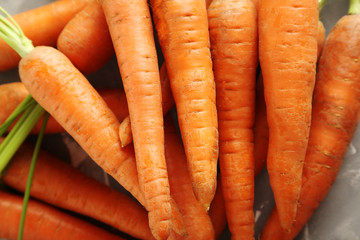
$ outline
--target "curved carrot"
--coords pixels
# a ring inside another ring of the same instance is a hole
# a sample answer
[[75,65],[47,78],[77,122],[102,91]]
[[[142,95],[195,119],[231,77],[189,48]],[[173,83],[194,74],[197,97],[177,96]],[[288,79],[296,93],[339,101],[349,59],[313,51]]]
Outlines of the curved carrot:
[[[2,124],[6,119],[15,109],[24,98],[29,94],[22,82],[13,82],[15,83],[0,84],[0,124]],[[128,111],[126,97],[124,92],[120,89],[101,89],[97,89],[97,90],[107,105],[113,112],[118,120],[122,120],[128,116]],[[45,133],[49,134],[66,132],[65,131],[54,118],[50,117],[48,123],[46,127]],[[39,133],[42,123],[41,119],[40,122],[36,125],[32,131],[32,133]]]
[[62,53],[50,47],[41,46],[35,48],[26,56],[20,61],[19,68],[20,77],[25,86],[37,102],[47,110],[82,147],[96,163],[112,176],[126,189],[130,192],[143,204],[145,204],[143,197],[138,186],[137,172],[132,148],[121,148],[119,140],[118,131],[119,123],[116,117],[101,97],[90,84],[87,80],[71,63]]
[[317,59],[319,59],[322,51],[325,40],[325,28],[322,22],[322,21],[319,20],[318,23],[318,33],[317,38],[318,48],[317,55]]
[[[160,80],[161,84],[162,102],[163,113],[165,116],[167,112],[174,106],[174,102],[171,91],[170,84],[165,64],[164,63],[160,69]],[[128,115],[121,123],[120,125],[119,134],[121,143],[123,147],[126,146],[132,142],[132,134],[130,118]]]
[[[87,176],[78,170],[45,152],[40,152],[37,161],[31,191],[31,196],[52,205],[88,216],[103,222],[137,238],[144,239],[151,239],[153,238],[148,225],[147,213],[143,207],[123,194]],[[21,192],[25,190],[33,148],[31,145],[24,144],[15,155],[6,171],[2,177],[3,182],[9,186]]]
[[300,231],[326,196],[336,177],[341,166],[347,149],[354,134],[360,118],[360,17],[359,10],[356,15],[347,15],[340,19],[330,33],[326,41],[318,66],[317,79],[314,94],[313,112],[309,142],[304,166],[302,188],[298,205],[296,218],[293,226],[289,232],[282,231],[277,217],[278,211],[274,210],[265,227],[262,232],[261,239],[293,239]]
[[255,110],[255,93],[256,71],[258,63],[257,56],[257,16],[255,7],[250,0],[233,1],[213,0],[208,10],[210,36],[216,86],[219,129],[219,159],[227,221],[233,239],[254,239],[254,228],[255,224],[253,208],[254,196],[254,167],[253,130]]
[[203,0],[175,0],[171,1],[153,0],[150,1],[153,12],[153,16],[161,48],[164,54],[166,65],[177,110],[180,129],[185,148],[188,164],[188,168],[193,184],[194,194],[207,210],[215,194],[217,171],[218,145],[217,113],[215,100],[215,88],[210,49],[206,7],[206,2]]
[[97,0],[90,3],[71,20],[65,27],[59,36],[57,42],[57,48],[67,56],[75,66],[84,74],[89,74],[97,71],[113,56],[114,50],[105,17],[101,5]]
[[207,240],[214,239],[214,232],[210,218],[206,211],[201,204],[196,198],[193,192],[190,177],[187,170],[186,159],[182,144],[175,128],[171,121],[169,115],[165,120],[165,150],[171,193],[171,195],[177,204],[181,213],[182,213],[187,232],[186,239],[191,239],[198,240],[202,239]]
[[103,0],[102,4],[113,42],[126,95],[128,101],[129,113],[132,124],[132,129],[140,189],[143,193],[149,215],[149,224],[155,238],[160,239],[166,239],[170,233],[170,217],[171,219],[170,192],[165,158],[164,141],[163,116],[161,102],[161,88],[157,55],[153,34],[153,30],[150,12],[148,4],[146,0]]
[[218,180],[217,188],[214,199],[213,200],[210,207],[209,214],[215,233],[215,239],[219,239],[219,238],[224,231],[226,227],[227,223],[226,216],[225,204],[223,194],[221,180],[221,176]]
[[[45,240],[49,239],[56,240],[61,240],[65,239],[74,240],[79,239],[98,240],[103,239],[116,240],[114,239],[120,240],[124,238],[113,235],[102,229],[69,215],[54,208],[34,200],[30,200],[28,205],[24,231],[24,240]],[[0,211],[2,215],[0,219],[0,238],[15,240],[17,239],[17,230],[20,219],[22,204],[22,198],[16,195],[0,191]]]
[[305,157],[310,127],[312,95],[315,81],[317,46],[318,0],[293,1],[289,0],[261,0],[259,8],[259,54],[264,82],[264,93],[267,106],[267,116],[269,127],[269,147],[267,161],[267,166],[270,182],[279,214],[281,224],[284,229],[290,229],[296,216],[297,202],[300,194],[303,164]]
[[[64,27],[76,14],[78,12],[82,10],[90,0],[64,0],[60,1],[57,1],[25,12],[14,15],[13,17],[23,30],[26,36],[31,40],[35,46],[44,45],[51,46],[55,46],[58,36]],[[0,38],[0,71],[5,71],[15,67],[19,64],[20,57],[13,49],[2,40]]]

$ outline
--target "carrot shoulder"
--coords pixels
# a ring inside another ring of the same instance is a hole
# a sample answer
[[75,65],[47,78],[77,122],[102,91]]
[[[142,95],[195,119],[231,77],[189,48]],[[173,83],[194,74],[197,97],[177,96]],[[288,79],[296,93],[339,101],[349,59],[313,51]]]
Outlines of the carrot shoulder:
[[67,56],[75,66],[77,68],[84,74],[89,74],[97,71],[113,56],[114,50],[108,28],[104,14],[101,5],[97,0],[90,3],[69,22],[62,31],[57,40],[57,48]]
[[[123,232],[140,239],[151,239],[153,238],[149,228],[146,210],[142,206],[123,194],[87,176],[78,170],[43,151],[39,155],[37,161],[31,191],[31,196],[52,205],[91,217],[112,226]],[[29,144],[25,144],[19,150],[10,163],[6,171],[2,177],[3,182],[19,191],[24,192],[30,167],[31,158],[33,151],[33,147]]]
[[206,8],[206,2],[203,0],[180,0],[170,1],[152,0],[151,3],[155,25],[164,56],[173,95],[176,105],[180,129],[185,148],[189,171],[193,184],[194,194],[207,210],[215,194],[216,186],[218,148],[218,135],[214,77],[213,76]]
[[[43,45],[50,46],[55,46],[58,36],[64,27],[76,14],[78,12],[83,9],[90,0],[64,0],[60,1],[56,1],[47,5],[43,6],[21,13],[14,15],[13,17],[23,30],[25,35],[31,40],[35,46]],[[20,56],[8,45],[0,38],[0,71],[5,71],[17,66],[20,60]]]
[[208,10],[210,36],[216,86],[217,106],[219,126],[219,144],[220,148],[219,157],[221,177],[228,225],[233,239],[254,239],[254,228],[255,224],[253,211],[254,193],[254,143],[253,130],[255,110],[255,91],[257,60],[257,16],[255,7],[250,0],[233,1],[213,0]]
[[293,239],[300,231],[326,196],[336,177],[341,166],[347,149],[353,137],[360,118],[360,15],[349,15],[340,19],[328,36],[318,66],[317,79],[314,94],[313,112],[309,143],[304,166],[302,188],[297,209],[297,214],[294,224],[289,233],[282,231],[277,217],[279,212],[275,209],[262,232],[261,239]]
[[318,0],[295,1],[287,0],[262,0],[259,7],[259,54],[264,82],[264,92],[267,110],[267,116],[269,127],[269,144],[267,164],[271,186],[274,194],[275,202],[279,211],[280,221],[284,229],[290,229],[296,216],[297,202],[301,188],[302,172],[310,128],[312,96],[315,80],[317,50]]
[[[72,240],[81,239],[98,240],[102,239],[117,240],[121,240],[122,238],[109,233],[106,231],[82,220],[76,218],[47,205],[36,201],[37,200],[30,200],[28,206],[24,229],[24,240],[45,240],[49,239],[56,240],[60,240],[67,239]],[[0,211],[2,215],[0,219],[0,238],[3,238],[13,240],[17,239],[18,228],[20,220],[22,205],[22,197],[12,194],[0,191]]]

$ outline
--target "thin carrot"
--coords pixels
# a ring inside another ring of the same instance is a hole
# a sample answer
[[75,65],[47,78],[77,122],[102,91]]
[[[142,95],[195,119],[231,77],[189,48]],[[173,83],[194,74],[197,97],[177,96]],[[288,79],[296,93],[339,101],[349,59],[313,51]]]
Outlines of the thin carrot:
[[163,52],[173,94],[177,110],[180,129],[185,148],[188,164],[188,168],[193,184],[194,194],[207,210],[208,209],[216,191],[216,187],[218,148],[218,134],[215,88],[212,66],[206,8],[206,2],[203,0],[176,0],[170,1],[152,0],[150,1],[153,12],[153,16],[161,48]]
[[[119,240],[123,239],[91,224],[60,211],[54,208],[34,200],[29,200],[28,211],[25,224],[24,235],[24,240],[45,240],[50,239],[54,240],[73,239],[87,239],[92,240],[99,239]],[[0,211],[2,215],[0,219],[0,238],[15,240],[17,239],[17,230],[20,218],[22,203],[22,198],[16,195],[0,191]]]
[[281,224],[284,229],[290,229],[296,214],[297,201],[300,193],[302,172],[310,128],[312,95],[315,81],[317,46],[316,40],[318,23],[318,0],[293,1],[289,0],[261,0],[259,8],[259,54],[264,82],[264,92],[267,110],[267,116],[269,127],[269,146],[267,160],[267,166],[271,185],[278,210]]
[[[144,239],[151,239],[153,238],[149,228],[147,216],[145,209],[125,195],[87,176],[71,166],[47,153],[42,150],[38,157],[31,190],[31,196],[52,205],[88,216],[103,222],[137,238]],[[24,192],[30,165],[30,160],[33,148],[30,144],[24,144],[15,155],[6,171],[2,177],[3,182],[19,191]]]
[[[60,1],[57,1],[25,12],[14,15],[13,17],[23,30],[26,36],[33,41],[34,46],[42,45],[55,46],[56,44],[57,38],[64,27],[76,14],[78,12],[83,9],[90,0],[64,0]],[[16,67],[21,57],[9,46],[2,40],[0,38],[0,71],[5,71]]]
[[65,27],[59,36],[57,42],[57,48],[67,56],[75,66],[77,68],[84,74],[89,74],[97,71],[113,56],[114,50],[108,28],[104,14],[101,5],[97,0],[90,3],[71,20]]
[[215,233],[215,239],[219,239],[221,235],[224,231],[226,227],[227,223],[226,216],[225,204],[223,194],[221,180],[221,176],[218,180],[217,188],[214,199],[213,200],[210,207],[209,214]]
[[[0,84],[0,125],[4,122],[20,103],[29,93],[21,82],[12,82],[14,83]],[[126,97],[124,92],[120,89],[101,89],[97,89],[97,90],[108,106],[113,112],[119,121],[123,120],[124,118],[128,116],[128,111]],[[46,128],[45,133],[49,134],[66,132],[65,131],[54,118],[50,117],[49,121]],[[42,119],[37,125],[36,125],[32,131],[32,133],[38,133],[41,127]]]
[[156,239],[166,239],[170,233],[170,220],[171,216],[170,193],[165,157],[164,142],[163,116],[161,102],[161,88],[157,55],[153,33],[153,29],[149,7],[146,0],[135,0],[131,1],[123,0],[103,0],[102,4],[115,50],[122,79],[128,103],[129,110],[129,114],[132,124],[132,129],[138,174],[140,188],[144,196],[149,214],[149,220],[150,228]]
[[209,240],[214,239],[214,230],[209,216],[203,206],[196,198],[192,189],[192,183],[187,170],[186,158],[182,144],[169,115],[165,119],[165,150],[171,193],[171,195],[177,204],[183,217],[187,232],[185,239],[189,239],[200,240],[200,239]]
[[274,210],[265,227],[262,232],[261,239],[293,239],[297,235],[325,197],[336,178],[341,166],[347,149],[354,134],[360,118],[360,13],[360,0],[351,2],[350,8],[356,6],[359,8],[354,12],[349,12],[355,15],[348,15],[341,18],[330,33],[326,41],[318,66],[317,80],[314,93],[313,112],[309,142],[304,166],[302,188],[298,205],[296,218],[293,226],[290,232],[282,231],[277,217],[278,211]]
[[227,221],[233,239],[254,239],[254,228],[255,224],[253,208],[254,196],[254,167],[253,130],[255,110],[255,94],[256,72],[258,63],[257,56],[258,43],[257,38],[257,16],[255,7],[250,0],[213,0],[208,10],[210,36],[216,86],[219,129],[219,142],[220,150],[219,159]]
[[[160,69],[161,94],[162,92],[162,105],[163,113],[165,116],[167,112],[174,106],[174,102],[171,91],[170,84],[165,64],[164,63]],[[123,147],[126,146],[132,142],[132,137],[131,126],[130,117],[127,117],[121,122],[119,131],[120,139],[121,143]]]

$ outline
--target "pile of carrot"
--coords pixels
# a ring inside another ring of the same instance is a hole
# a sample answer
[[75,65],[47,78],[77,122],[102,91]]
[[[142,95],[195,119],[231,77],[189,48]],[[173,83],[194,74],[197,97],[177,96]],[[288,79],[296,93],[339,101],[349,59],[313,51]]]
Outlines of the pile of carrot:
[[[132,0],[61,0],[12,16],[0,17],[0,72],[17,67],[21,82],[0,84],[0,131],[5,132],[5,140],[0,140],[0,165],[6,165],[7,157],[12,159],[5,170],[0,173],[0,180],[6,187],[0,193],[0,220],[9,223],[9,228],[0,227],[0,238],[23,239],[17,232],[20,224],[21,200],[19,193],[26,193],[27,185],[31,187],[29,205],[25,209],[24,239],[204,239],[225,239],[224,230],[234,239],[255,239],[290,240],[297,236],[327,194],[339,171],[360,119],[360,0],[351,0],[348,15],[341,18],[326,38],[320,14],[325,0]],[[93,161],[124,188],[125,194],[109,187],[45,152],[33,155],[37,160],[31,185],[26,181],[32,170],[30,162],[34,147],[23,142],[28,134],[38,135],[44,121],[46,134],[68,133]],[[261,233],[256,236],[255,193],[255,177],[266,167],[276,206]],[[99,88],[87,79],[101,71],[114,55],[121,78],[111,80],[123,88]],[[40,115],[44,112],[51,114],[48,122]],[[3,130],[2,124],[11,120],[10,128]],[[13,114],[27,107],[15,120]],[[30,114],[39,108],[36,119]]]

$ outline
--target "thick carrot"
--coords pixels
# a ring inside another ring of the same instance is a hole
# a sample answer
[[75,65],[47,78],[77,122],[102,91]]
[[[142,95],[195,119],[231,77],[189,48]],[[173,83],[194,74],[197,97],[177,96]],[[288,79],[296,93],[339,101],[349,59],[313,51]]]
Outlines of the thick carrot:
[[200,240],[200,239],[209,240],[214,239],[214,230],[210,218],[208,214],[201,204],[196,198],[192,189],[192,183],[187,170],[186,159],[183,146],[169,115],[165,118],[165,150],[171,193],[171,195],[177,204],[183,217],[187,232],[185,239],[189,239]]
[[[31,199],[29,202],[25,224],[24,233],[24,240],[45,240],[50,239],[54,240],[73,239],[86,239],[90,240],[101,239],[118,240],[123,239],[91,224],[60,211],[54,208]],[[17,231],[20,219],[22,204],[22,198],[16,195],[0,191],[0,211],[2,215],[0,219],[0,238],[15,240],[17,239]]]
[[259,54],[264,82],[264,92],[267,110],[267,116],[269,127],[269,145],[267,161],[267,166],[271,185],[278,210],[281,224],[284,229],[290,229],[296,216],[297,202],[300,194],[303,164],[305,157],[310,127],[312,96],[315,80],[317,48],[318,0],[305,0],[301,1],[287,0],[261,0],[259,8]]
[[219,239],[221,235],[224,231],[226,227],[227,223],[226,216],[225,204],[223,194],[221,181],[221,177],[219,177],[218,181],[217,188],[214,199],[213,200],[210,207],[209,214],[215,233],[215,239]]
[[318,23],[318,31],[317,40],[318,46],[317,55],[317,59],[319,59],[322,51],[325,40],[325,28],[322,22],[322,21],[319,20]]
[[[162,95],[162,103],[163,113],[165,116],[167,112],[174,106],[174,102],[171,91],[170,84],[165,64],[164,63],[160,69],[160,71],[161,91]],[[121,122],[119,131],[120,139],[122,146],[126,146],[132,142],[132,137],[131,126],[130,117],[128,116]]]
[[[103,222],[137,238],[144,239],[151,239],[153,238],[148,225],[147,213],[143,207],[125,195],[87,176],[78,170],[45,152],[40,152],[37,161],[31,191],[31,196],[52,205],[88,216]],[[3,182],[19,191],[24,192],[27,180],[33,148],[31,145],[24,144],[13,158],[8,168],[2,177]]]
[[[43,6],[21,13],[14,15],[13,17],[23,30],[26,36],[31,40],[35,46],[44,45],[51,46],[55,46],[58,36],[64,27],[76,14],[78,12],[82,10],[90,0],[64,0],[60,1],[56,1],[47,5]],[[20,56],[9,46],[2,40],[0,38],[0,71],[5,71],[17,66],[20,59]]]
[[[274,210],[265,227],[262,233],[261,239],[293,239],[300,231],[326,196],[336,177],[341,166],[347,149],[354,134],[360,118],[360,11],[355,15],[349,15],[341,18],[330,33],[326,41],[318,66],[317,79],[314,94],[313,112],[309,142],[304,168],[302,187],[295,222],[290,232],[282,231],[277,217],[278,211]],[[359,7],[360,1],[357,1]]]
[[101,5],[97,0],[90,3],[71,20],[65,27],[59,36],[57,42],[57,48],[67,56],[75,66],[84,74],[89,74],[97,71],[113,56],[114,50],[108,28],[104,14]]
[[188,168],[193,184],[194,194],[207,210],[208,209],[216,191],[217,162],[218,154],[218,139],[217,118],[215,88],[212,66],[206,8],[206,2],[203,0],[173,0],[171,1],[154,0],[150,1],[153,12],[154,20],[160,44],[163,52],[173,94],[177,110],[180,129],[188,163]]
[[213,0],[208,10],[210,36],[216,86],[219,129],[219,144],[220,148],[219,157],[221,177],[228,225],[233,239],[254,239],[254,228],[255,224],[253,208],[254,196],[254,142],[253,130],[255,110],[255,94],[256,72],[258,63],[257,56],[258,43],[257,38],[257,12],[251,0]]
[[132,129],[138,174],[140,188],[144,196],[149,214],[149,224],[154,236],[158,239],[166,239],[170,232],[170,217],[171,213],[170,198],[170,192],[165,158],[164,139],[163,116],[161,102],[161,87],[157,55],[149,6],[146,0],[135,0],[131,1],[123,0],[103,0],[102,4],[115,50],[122,79],[128,103],[129,110],[129,114],[132,124]]
[[145,203],[141,192],[138,186],[137,172],[132,147],[121,149],[118,133],[119,123],[116,117],[101,97],[90,84],[87,80],[71,63],[62,53],[53,48],[41,46],[35,48],[20,61],[19,68],[20,77],[25,86],[36,101],[48,111],[56,120],[82,147],[96,163],[112,176],[131,193],[144,205]]
[[[0,124],[2,124],[10,114],[29,93],[21,82],[13,82],[15,83],[0,84]],[[122,120],[128,116],[128,111],[126,97],[124,92],[120,89],[101,89],[97,89],[97,90],[108,106],[114,113],[118,120]],[[45,133],[49,134],[66,132],[65,131],[54,118],[50,117],[50,118],[46,127]],[[42,121],[40,121],[34,128],[31,133],[38,133],[41,127]]]

